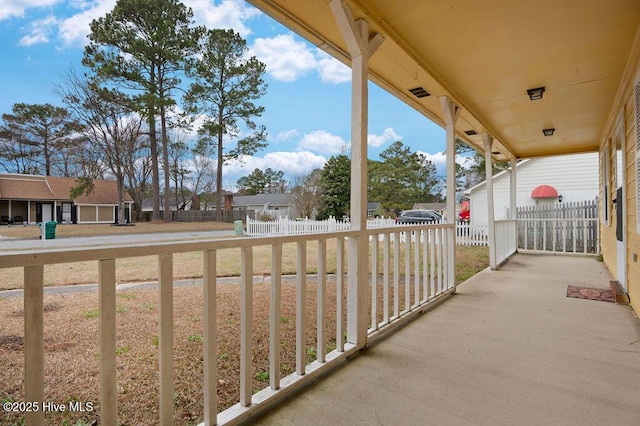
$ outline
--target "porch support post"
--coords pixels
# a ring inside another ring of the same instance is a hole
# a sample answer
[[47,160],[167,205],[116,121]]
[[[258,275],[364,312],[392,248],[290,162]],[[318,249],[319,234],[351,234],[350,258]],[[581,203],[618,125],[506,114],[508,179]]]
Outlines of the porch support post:
[[496,270],[496,255],[495,250],[496,246],[495,229],[494,198],[493,190],[492,159],[491,154],[493,138],[488,133],[482,133],[482,137],[484,145],[485,157],[486,184],[487,192],[487,203],[489,248],[490,266],[492,270]]
[[510,191],[510,218],[516,222],[515,226],[514,239],[514,246],[517,252],[518,242],[518,235],[517,228],[518,230],[517,219],[517,167],[516,169],[517,162],[515,158],[512,158],[510,161],[511,170]]
[[351,159],[351,194],[350,207],[351,229],[360,231],[359,236],[348,239],[347,330],[347,342],[362,348],[366,342],[368,322],[367,306],[368,270],[368,239],[364,232],[367,228],[367,144],[368,122],[368,59],[382,43],[383,37],[377,34],[369,39],[368,23],[362,19],[355,21],[350,9],[340,0],[331,0],[329,5],[348,48],[352,63],[352,104]]
[[446,213],[448,223],[453,224],[453,228],[448,228],[447,249],[447,288],[453,288],[455,293],[456,282],[455,277],[456,221],[455,206],[456,202],[455,165],[455,125],[461,109],[446,96],[441,96],[440,100],[443,111],[443,116],[445,121],[446,139],[446,168],[447,172],[446,197],[447,202]]

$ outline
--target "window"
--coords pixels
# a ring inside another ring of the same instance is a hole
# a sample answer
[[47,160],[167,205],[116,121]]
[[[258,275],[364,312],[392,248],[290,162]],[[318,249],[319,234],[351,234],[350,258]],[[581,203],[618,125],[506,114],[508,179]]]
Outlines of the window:
[[66,223],[71,223],[72,217],[71,219],[71,214],[72,204],[70,203],[62,203],[62,221]]

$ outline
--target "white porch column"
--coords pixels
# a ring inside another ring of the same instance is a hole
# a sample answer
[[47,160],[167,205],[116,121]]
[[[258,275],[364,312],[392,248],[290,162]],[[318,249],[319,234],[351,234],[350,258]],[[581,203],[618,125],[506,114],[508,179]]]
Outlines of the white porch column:
[[[368,122],[368,59],[382,43],[383,39],[378,33],[369,39],[368,23],[362,19],[355,21],[350,9],[340,0],[332,0],[329,4],[335,19],[348,48],[352,61],[352,110],[351,153],[351,188],[350,217],[352,230],[365,231],[367,227],[367,144]],[[359,347],[365,346],[368,323],[367,307],[368,271],[368,238],[362,234],[357,237],[348,239],[348,277],[347,300],[347,341]]]
[[[517,163],[515,157],[510,160],[511,171],[510,182],[510,218],[517,221],[517,169],[516,167]],[[517,252],[518,242],[518,230],[517,223],[516,221],[515,228],[514,238],[515,238],[514,246]]]
[[456,200],[455,143],[455,125],[461,109],[446,96],[441,96],[440,100],[443,111],[443,116],[445,120],[446,142],[447,197],[447,222],[453,224],[453,228],[448,230],[447,259],[447,288],[453,288],[455,293],[455,277],[456,219],[455,208]]
[[493,271],[496,269],[496,255],[495,250],[496,246],[495,231],[494,197],[493,190],[492,161],[491,153],[493,140],[491,136],[486,133],[482,133],[482,137],[484,145],[485,155],[486,186],[487,190],[487,204],[489,244],[490,267]]

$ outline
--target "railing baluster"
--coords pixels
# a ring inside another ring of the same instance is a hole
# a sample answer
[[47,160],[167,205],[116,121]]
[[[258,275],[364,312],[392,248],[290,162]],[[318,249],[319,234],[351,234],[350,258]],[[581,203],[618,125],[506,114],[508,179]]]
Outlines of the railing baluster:
[[240,405],[246,407],[251,404],[252,390],[252,335],[253,313],[253,247],[243,247],[241,250],[241,297],[240,342],[241,346],[240,351]]
[[384,303],[383,308],[383,321],[385,324],[389,322],[390,316],[390,266],[391,258],[390,233],[385,233],[383,242],[384,246],[383,251],[384,251],[383,270],[383,299]]
[[214,426],[217,422],[217,287],[217,263],[216,250],[207,250],[203,252],[203,297],[204,349],[204,426]]
[[420,304],[420,235],[422,231],[416,231],[416,239],[414,243],[414,305],[417,306]]
[[116,355],[116,282],[115,259],[99,260],[99,327],[100,379],[100,420],[102,424],[117,424],[117,400]]
[[409,312],[411,308],[410,299],[411,295],[411,243],[412,231],[405,233],[405,252],[404,256],[405,264],[404,272],[405,276],[404,282],[405,292],[405,296],[404,311]]
[[336,349],[339,353],[344,351],[344,307],[343,303],[344,287],[344,238],[341,237],[337,239],[336,278]]
[[443,241],[443,232],[442,228],[437,229],[438,253],[438,294],[443,293],[443,281],[445,269],[443,263],[444,252]]
[[399,317],[400,311],[399,288],[400,253],[400,231],[394,234],[394,283],[394,317]]
[[422,269],[423,291],[423,301],[429,300],[428,287],[428,249],[429,245],[428,238],[428,229],[423,231],[422,252]]
[[270,383],[271,389],[275,390],[280,388],[281,371],[280,368],[280,358],[281,344],[280,340],[281,314],[281,297],[282,255],[282,244],[272,244],[272,251],[271,281],[270,302]]
[[160,395],[160,425],[174,425],[174,410],[173,395],[174,391],[173,374],[173,254],[161,254],[158,256],[159,270],[159,342],[159,369],[160,385],[159,389]]
[[318,262],[317,293],[317,358],[318,362],[325,363],[325,357],[326,347],[325,340],[325,329],[326,315],[325,311],[326,291],[326,239],[322,239],[318,241]]
[[296,371],[298,375],[304,375],[306,370],[306,338],[305,334],[306,300],[306,241],[297,243],[297,277],[296,300]]
[[435,280],[436,274],[436,255],[435,257],[436,242],[435,238],[436,230],[432,229],[429,229],[430,253],[430,285],[431,289],[430,294],[430,298],[434,297],[436,293],[436,289],[435,285],[436,279]]
[[372,248],[371,246],[372,253],[371,256],[371,295],[371,328],[377,331],[378,327],[377,313],[378,297],[377,293],[378,275],[378,238],[375,234],[371,239]]
[[[44,308],[43,300],[44,267],[40,265],[36,266],[24,266],[24,353],[25,365],[24,369],[25,387],[25,402],[36,402],[40,404],[44,401]],[[27,425],[44,425],[44,410],[25,412],[25,421]]]

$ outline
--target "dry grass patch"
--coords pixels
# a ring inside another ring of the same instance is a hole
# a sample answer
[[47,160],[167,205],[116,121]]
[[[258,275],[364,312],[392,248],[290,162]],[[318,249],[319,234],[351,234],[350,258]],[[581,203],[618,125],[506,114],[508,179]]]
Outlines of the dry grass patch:
[[[96,409],[90,413],[46,413],[46,424],[75,423],[79,421],[90,423],[99,420],[99,353],[97,345],[98,322],[96,293],[46,297],[45,303],[59,308],[45,312],[45,400],[60,403],[72,401],[93,402]],[[119,422],[124,425],[154,425],[158,423],[158,315],[157,290],[143,290],[134,292],[119,292],[117,300],[117,366]],[[203,420],[203,358],[202,287],[176,288],[174,295],[174,335],[175,425],[191,425]],[[240,294],[238,285],[218,285],[218,385],[219,411],[239,402]],[[0,357],[4,364],[0,389],[0,401],[24,401],[23,386],[23,371],[21,298],[0,300]],[[258,391],[269,385],[269,332],[269,286],[262,284],[254,288],[253,358],[253,390]],[[295,284],[284,282],[282,288],[282,317],[280,322],[282,347],[281,372],[283,376],[295,372]],[[316,343],[315,285],[309,282],[307,294],[306,345],[312,349]],[[328,350],[335,348],[335,288],[331,283],[328,287],[327,330]],[[0,424],[12,424],[21,421],[21,416],[2,413]],[[307,362],[312,362],[315,351],[309,350]]]

